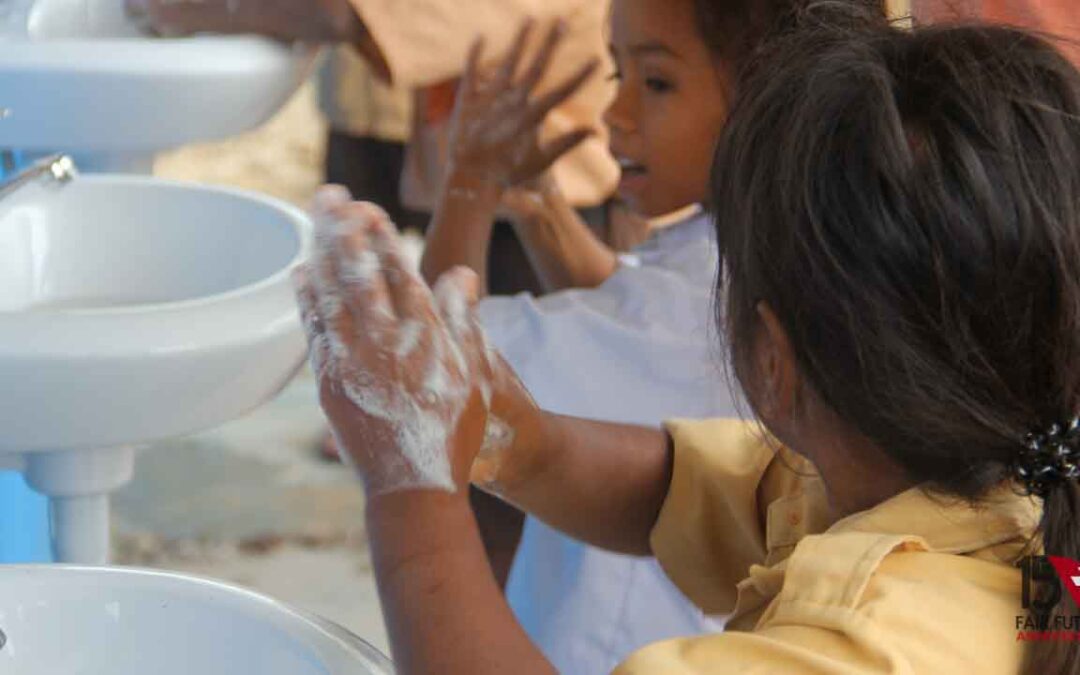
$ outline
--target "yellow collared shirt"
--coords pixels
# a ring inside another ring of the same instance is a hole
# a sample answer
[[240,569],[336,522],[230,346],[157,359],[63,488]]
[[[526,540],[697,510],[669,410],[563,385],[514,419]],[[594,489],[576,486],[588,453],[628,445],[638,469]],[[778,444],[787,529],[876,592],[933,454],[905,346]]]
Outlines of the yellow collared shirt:
[[1017,642],[1016,617],[1021,615],[1021,575],[1015,564],[1026,552],[1041,514],[1039,504],[1002,487],[977,507],[915,489],[837,522],[830,522],[823,483],[808,461],[783,448],[774,452],[754,426],[731,419],[705,422],[674,422],[669,425],[676,449],[671,488],[652,536],[653,549],[670,578],[707,613],[730,616],[726,633],[674,640],[644,648],[616,670],[617,675],[715,673],[1017,673],[1021,668],[1025,643]]

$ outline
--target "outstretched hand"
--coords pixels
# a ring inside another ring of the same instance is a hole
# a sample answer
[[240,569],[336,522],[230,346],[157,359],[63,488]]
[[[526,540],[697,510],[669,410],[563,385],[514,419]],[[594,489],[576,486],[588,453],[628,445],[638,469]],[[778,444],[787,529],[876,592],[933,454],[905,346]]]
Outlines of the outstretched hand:
[[144,23],[152,30],[166,36],[178,36],[201,32],[233,34],[251,33],[289,42],[297,41],[315,43],[358,43],[365,35],[364,26],[348,0],[124,0],[129,14]]
[[541,47],[523,72],[519,74],[535,24],[529,20],[521,29],[512,48],[493,72],[484,73],[481,68],[484,46],[482,38],[473,44],[460,87],[451,128],[450,153],[453,171],[481,178],[503,187],[512,187],[540,176],[557,160],[592,135],[592,129],[579,128],[542,144],[540,134],[543,122],[550,112],[576,93],[600,65],[595,61],[584,64],[576,73],[549,91],[541,93],[537,90],[565,33],[565,26],[560,21],[550,29]]

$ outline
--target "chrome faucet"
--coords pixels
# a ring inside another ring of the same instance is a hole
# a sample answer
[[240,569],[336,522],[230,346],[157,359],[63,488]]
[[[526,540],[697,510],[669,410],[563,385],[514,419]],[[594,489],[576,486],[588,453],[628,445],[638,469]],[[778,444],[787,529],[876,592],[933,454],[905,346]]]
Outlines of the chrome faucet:
[[65,184],[74,178],[78,173],[77,169],[71,157],[61,154],[56,154],[39,160],[16,174],[7,181],[0,183],[0,201],[27,184],[43,177],[60,184]]

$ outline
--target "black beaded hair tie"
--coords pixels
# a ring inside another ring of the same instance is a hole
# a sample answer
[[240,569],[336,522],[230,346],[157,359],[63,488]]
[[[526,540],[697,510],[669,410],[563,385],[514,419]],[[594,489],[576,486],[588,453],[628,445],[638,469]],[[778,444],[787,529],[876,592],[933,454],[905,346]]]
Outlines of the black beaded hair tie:
[[1013,466],[1013,475],[1026,495],[1033,495],[1044,498],[1056,487],[1067,481],[1080,481],[1080,417],[1075,417],[1065,426],[1054,424],[1044,432],[1032,432],[1025,437],[1024,446]]

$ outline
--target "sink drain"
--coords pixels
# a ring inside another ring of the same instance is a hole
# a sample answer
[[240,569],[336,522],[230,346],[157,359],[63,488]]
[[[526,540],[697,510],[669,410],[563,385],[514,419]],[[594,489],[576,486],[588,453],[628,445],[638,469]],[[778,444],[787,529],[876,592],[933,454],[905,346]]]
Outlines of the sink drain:
[[4,633],[2,629],[0,629],[0,650],[2,650],[6,644],[6,636]]

